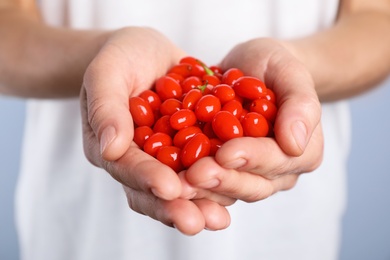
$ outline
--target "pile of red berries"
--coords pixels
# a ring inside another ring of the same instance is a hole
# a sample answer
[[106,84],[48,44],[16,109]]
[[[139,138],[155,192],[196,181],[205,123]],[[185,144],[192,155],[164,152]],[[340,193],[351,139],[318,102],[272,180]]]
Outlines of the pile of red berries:
[[179,63],[171,68],[167,74],[156,80],[154,87],[141,93],[138,97],[131,97],[129,101],[130,111],[135,125],[134,142],[147,153],[178,172],[189,167],[200,158],[214,155],[223,143],[233,138],[246,136],[257,137],[272,136],[273,124],[276,116],[277,108],[275,104],[275,96],[271,89],[268,89],[262,81],[254,77],[244,75],[242,71],[234,67],[224,72],[217,66],[208,67],[201,61],[192,57],[186,57],[181,59]]

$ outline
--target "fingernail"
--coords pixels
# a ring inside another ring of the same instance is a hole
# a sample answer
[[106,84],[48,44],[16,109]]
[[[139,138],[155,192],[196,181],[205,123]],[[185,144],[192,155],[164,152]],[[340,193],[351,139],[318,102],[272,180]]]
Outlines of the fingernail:
[[247,160],[243,158],[238,158],[235,160],[231,161],[224,164],[223,167],[230,169],[237,169],[243,167],[247,162]]
[[105,151],[108,145],[115,139],[116,135],[116,129],[112,126],[108,126],[108,127],[104,129],[102,135],[101,134],[100,145],[100,151],[102,155],[104,151]]
[[151,192],[157,197],[160,197],[161,195],[161,194],[157,189],[153,188],[151,188]]
[[306,147],[307,143],[307,129],[305,125],[302,121],[296,121],[292,126],[292,133],[297,144],[301,150],[302,151],[304,151]]

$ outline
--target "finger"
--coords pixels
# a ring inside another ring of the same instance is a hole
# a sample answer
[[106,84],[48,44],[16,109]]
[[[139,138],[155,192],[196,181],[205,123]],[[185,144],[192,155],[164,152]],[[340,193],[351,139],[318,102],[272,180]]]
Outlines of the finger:
[[[202,158],[203,162],[200,164],[194,164],[192,168],[188,171],[186,177],[190,183],[194,185],[229,197],[234,198],[248,202],[252,202],[261,200],[267,198],[278,191],[290,189],[295,185],[298,177],[298,174],[287,174],[271,180],[258,175],[243,171],[239,171],[232,169],[227,169],[220,166],[220,165],[210,158]],[[201,173],[203,174],[196,174],[196,172]]]
[[125,188],[129,206],[135,211],[141,214],[144,214],[169,226],[174,227],[184,234],[189,235],[194,235],[205,229],[205,220],[203,215],[199,208],[192,202],[188,200],[178,199],[168,201],[157,198],[151,194],[146,193],[130,189],[126,187]]
[[290,157],[283,152],[274,139],[270,138],[252,138],[248,137],[233,139],[224,144],[218,151],[215,157],[215,160],[209,157],[203,158],[194,164],[186,173],[186,178],[190,185],[198,188],[209,189],[214,192],[226,196],[250,202],[266,198],[278,191],[290,189],[296,184],[299,174],[312,171],[320,165],[322,158],[322,129],[319,125],[315,131],[310,143],[302,156],[298,157]]
[[181,192],[180,198],[192,200],[207,199],[207,200],[215,202],[222,206],[229,206],[235,203],[236,199],[219,194],[207,189],[205,189],[193,186],[186,180],[185,171],[182,171],[179,175],[179,179],[181,180],[182,190],[182,194]]
[[99,147],[99,143],[98,139],[90,125],[88,121],[88,115],[87,106],[86,93],[85,88],[81,88],[80,99],[80,106],[82,122],[83,142],[83,148],[87,159],[94,165],[98,167],[102,167],[103,161],[100,151]]
[[297,157],[285,154],[276,141],[272,138],[256,138],[248,137],[233,139],[225,143],[218,151],[215,156],[215,159],[222,167],[230,169],[236,169],[260,175],[268,179],[274,179],[284,174],[310,172],[317,168],[322,161],[323,149],[322,127],[319,125],[316,129],[306,150],[301,156]]
[[254,39],[235,47],[222,62],[222,68],[238,67],[247,75],[255,76],[264,81],[268,88],[273,89],[277,97],[278,112],[274,127],[275,135],[278,142],[285,153],[294,156],[298,156],[302,154],[306,147],[314,130],[319,123],[321,112],[320,104],[315,89],[313,80],[307,69],[297,60],[287,48],[284,43],[271,39]]
[[107,52],[102,51],[94,60],[88,68],[85,75],[83,85],[86,95],[87,118],[88,122],[98,139],[100,145],[99,150],[105,160],[113,161],[117,159],[125,153],[131,142],[133,135],[133,122],[129,110],[128,99],[130,94],[127,87],[132,84],[125,75],[129,75],[128,71],[123,70],[128,67],[127,64],[123,64],[125,59],[114,59],[115,56],[120,57],[121,54],[117,54],[115,48],[112,48]]
[[[172,169],[158,161],[141,150],[139,148],[134,142],[132,142],[123,156],[115,161],[107,161],[102,158],[98,148],[99,144],[96,136],[93,132],[86,116],[85,102],[81,102],[82,109],[83,127],[84,136],[83,140],[85,153],[89,161],[95,165],[104,168],[112,177],[126,186],[139,190],[150,191],[157,196],[163,199],[171,199],[178,198],[181,193],[181,184],[177,175]],[[83,96],[85,92],[83,90],[80,96]]]
[[246,201],[252,201],[256,198],[265,198],[274,193],[274,190],[271,181],[261,176],[239,171],[232,169],[226,169],[222,167],[211,158],[202,158],[199,164],[194,164],[187,172],[186,177],[189,183],[201,188],[207,189],[235,198]]
[[134,142],[123,157],[113,162],[107,161],[103,163],[103,167],[118,181],[124,185],[133,189],[152,193],[159,198],[166,200],[170,200],[178,198],[181,193],[181,183],[177,173],[170,168],[144,152],[137,147]]
[[290,61],[285,61],[283,65],[276,63],[270,63],[268,70],[274,72],[269,73],[266,79],[266,84],[272,88],[277,95],[277,100],[278,112],[275,123],[274,128],[275,137],[283,151],[289,155],[296,156],[303,154],[314,130],[320,122],[321,112],[321,107],[316,93],[314,87],[314,83],[310,75],[304,67],[294,59]]
[[225,229],[230,226],[231,220],[230,215],[226,208],[217,203],[216,202],[205,199],[196,199],[198,200],[193,200],[193,202],[199,209],[202,213],[204,217],[205,221],[205,227],[207,230],[211,230],[215,231]]

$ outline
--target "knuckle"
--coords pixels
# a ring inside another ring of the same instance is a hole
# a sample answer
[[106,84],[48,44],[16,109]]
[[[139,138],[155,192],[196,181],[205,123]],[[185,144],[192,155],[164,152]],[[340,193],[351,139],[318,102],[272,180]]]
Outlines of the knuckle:
[[308,173],[311,172],[315,171],[321,164],[323,160],[323,156],[321,154],[317,159],[313,160],[311,164],[309,165],[305,171],[306,172]]
[[295,187],[298,181],[299,174],[291,174],[288,179],[284,184],[284,185],[281,190],[285,191],[288,190],[289,190]]
[[84,153],[86,158],[88,162],[97,167],[102,167],[102,161],[100,156],[95,156],[97,155],[90,151],[92,150],[90,149],[84,145]]
[[271,181],[264,179],[255,187],[254,191],[249,194],[248,195],[244,200],[244,201],[249,202],[254,202],[258,201],[263,200],[271,196],[275,192],[273,187],[271,183]]
[[125,188],[126,195],[127,199],[128,207],[132,210],[140,214],[144,214],[143,213],[140,207],[139,208],[139,203],[137,201],[137,196],[135,195],[135,191],[129,188]]
[[101,118],[100,115],[102,114],[106,114],[109,108],[106,103],[105,104],[101,98],[96,98],[88,103],[87,111],[88,113],[88,122],[92,128],[92,129],[96,130],[95,128],[98,126],[101,120],[99,119]]

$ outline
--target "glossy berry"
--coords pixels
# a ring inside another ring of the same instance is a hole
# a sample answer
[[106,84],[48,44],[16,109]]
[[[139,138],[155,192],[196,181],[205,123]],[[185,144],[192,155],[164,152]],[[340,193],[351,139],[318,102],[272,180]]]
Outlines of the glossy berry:
[[228,102],[224,105],[223,106],[221,110],[231,112],[235,117],[240,118],[243,110],[242,103],[238,101],[235,99],[232,100]]
[[170,116],[168,115],[167,115],[160,117],[155,123],[152,130],[156,133],[159,132],[167,134],[172,137],[176,134],[177,130],[173,129],[170,123]]
[[181,161],[181,149],[175,146],[164,146],[159,149],[156,156],[157,160],[168,166],[177,173],[184,169],[184,167]]
[[214,73],[215,76],[215,74],[219,75],[218,74],[222,75],[223,74],[223,70],[218,66],[217,66],[213,65],[215,66],[210,66],[210,71],[211,69]]
[[161,100],[157,93],[151,90],[144,90],[139,96],[148,102],[150,106],[153,111],[158,110],[161,104]]
[[210,84],[204,84],[206,85],[201,85],[203,86],[199,87],[201,90],[203,94],[204,95],[208,95],[212,93],[212,88],[213,90],[214,86]]
[[242,113],[241,111],[241,116],[239,118],[240,121],[244,118],[249,111],[243,108]]
[[174,79],[180,84],[184,81],[184,77],[183,76],[173,72],[169,73],[168,73],[165,75]]
[[199,89],[191,89],[184,97],[182,103],[182,107],[183,109],[187,109],[194,110],[197,103],[203,95],[201,90]]
[[194,76],[201,77],[206,73],[203,64],[203,62],[193,57],[190,56],[182,58],[179,62],[179,64],[187,64],[191,65],[191,70],[190,75]]
[[185,167],[189,167],[194,163],[201,158],[208,156],[210,153],[210,141],[208,137],[202,133],[197,133],[186,143],[181,152],[181,157],[182,163]]
[[244,98],[246,98],[252,100],[266,96],[266,87],[264,83],[260,80],[254,77],[247,76],[243,76],[235,81],[233,85],[233,88],[236,94]]
[[186,78],[192,75],[192,66],[189,64],[186,63],[182,64],[178,64],[172,67],[168,72],[169,73],[173,73],[181,75],[184,78]]
[[135,128],[133,141],[141,148],[143,148],[145,141],[154,133],[152,129],[148,126],[142,126]]
[[269,121],[273,123],[275,121],[277,110],[276,106],[270,101],[266,99],[257,99],[253,101],[250,106],[250,111],[255,112],[256,112],[262,115]]
[[168,135],[164,133],[155,133],[147,139],[144,144],[143,150],[150,155],[154,157],[156,157],[158,150],[162,147],[167,146],[171,146],[172,144],[172,138]]
[[222,78],[221,82],[225,84],[227,84],[232,86],[237,79],[238,79],[245,75],[244,74],[240,69],[236,68],[230,68],[232,69],[228,69],[222,76]]
[[129,100],[129,109],[131,113],[133,120],[137,126],[152,126],[154,122],[154,114],[148,102],[142,98],[140,97],[131,97]]
[[221,103],[219,99],[215,96],[208,94],[210,95],[205,95],[201,98],[200,98],[195,107],[195,112],[197,119],[203,122],[210,122],[213,118],[216,113],[221,110]]
[[212,94],[220,99],[220,101],[222,105],[234,99],[235,97],[235,92],[232,87],[226,84],[218,84],[220,85],[216,85],[212,90]]
[[200,87],[202,85],[203,85],[202,81],[199,77],[195,76],[191,76],[189,77],[184,79],[182,83],[181,82],[182,92],[185,93],[186,93],[193,89]]
[[170,118],[170,123],[172,128],[178,130],[182,129],[183,128],[191,126],[195,124],[197,120],[195,113],[191,110],[187,109],[182,109],[172,114],[172,116]]
[[176,133],[173,139],[173,144],[177,147],[181,148],[185,145],[188,140],[192,138],[195,134],[200,133],[202,133],[202,131],[199,127],[195,126],[188,126],[190,127],[183,128]]
[[219,111],[214,117],[212,121],[212,127],[214,131],[215,134],[217,135],[219,139],[225,142],[231,139],[244,136],[243,135],[243,130],[240,121],[234,115],[227,111]]
[[182,109],[182,102],[179,100],[174,98],[171,98],[167,99],[162,103],[160,107],[160,111],[161,115],[171,115],[176,112]]
[[182,89],[180,85],[176,80],[172,78],[167,76],[163,76],[156,81],[155,85],[155,89],[161,100],[164,101],[167,99],[172,98],[177,98],[181,97],[182,93]]
[[213,86],[219,85],[221,82],[221,81],[217,76],[213,75],[207,75],[207,74],[202,77],[202,84],[209,84]]
[[220,149],[223,144],[223,143],[220,139],[216,138],[211,138],[210,141],[210,156],[215,156],[215,155],[219,149]]
[[273,103],[274,104],[276,104],[276,97],[274,92],[273,91],[273,90],[267,88],[265,99],[266,99]]
[[204,124],[202,128],[203,133],[208,137],[210,138],[214,138],[217,137],[214,132],[213,128],[212,127],[212,122],[208,122],[204,123]]
[[260,114],[259,114],[255,112],[250,112],[245,115],[245,116],[241,121],[241,122],[245,136],[258,137],[263,137],[267,136],[269,129],[268,123],[266,118]]

